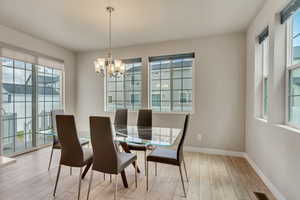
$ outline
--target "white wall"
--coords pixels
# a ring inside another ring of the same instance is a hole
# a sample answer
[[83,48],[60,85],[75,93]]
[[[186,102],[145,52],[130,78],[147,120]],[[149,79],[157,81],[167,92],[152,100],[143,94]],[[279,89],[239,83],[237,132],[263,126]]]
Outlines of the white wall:
[[[251,24],[247,32],[247,70],[246,125],[246,152],[250,157],[267,177],[275,186],[279,192],[289,200],[300,200],[300,194],[299,190],[300,180],[300,132],[281,125],[279,125],[284,123],[285,104],[284,97],[285,92],[284,88],[285,84],[285,77],[284,73],[285,65],[285,42],[284,26],[280,25],[277,14],[286,4],[287,0],[269,0]],[[270,28],[270,45],[272,50],[270,54],[271,67],[270,70],[270,94],[269,121],[265,122],[255,118],[255,81],[255,45],[257,36],[268,24]]]
[[[191,52],[195,52],[195,114],[192,115],[189,134],[186,145],[190,146],[210,148],[214,148],[237,151],[244,151],[244,147],[245,85],[245,70],[246,60],[245,33],[235,33],[224,35],[191,40],[173,41],[113,49],[113,55],[118,58],[127,58],[142,57],[144,65],[143,79],[147,79],[147,57],[152,56]],[[109,115],[104,110],[104,96],[103,79],[94,73],[93,61],[98,57],[106,56],[106,51],[79,53],[77,59],[77,122],[79,131],[86,131],[89,129],[88,117],[91,115]],[[154,114],[153,121],[154,126],[162,126],[181,127],[183,124],[183,116],[174,114]],[[136,113],[130,113],[129,119],[130,123],[135,123],[136,119]],[[202,141],[198,140],[197,134],[202,134]],[[147,99],[143,96],[143,105],[146,105]],[[142,88],[147,91],[147,84],[143,84]]]
[[31,51],[48,56],[62,60],[64,60],[65,66],[65,107],[67,112],[73,113],[75,110],[75,85],[76,61],[75,54],[70,51],[53,44],[49,43],[49,42],[34,38],[28,35],[0,25],[0,43],[0,47],[6,44],[26,50]]

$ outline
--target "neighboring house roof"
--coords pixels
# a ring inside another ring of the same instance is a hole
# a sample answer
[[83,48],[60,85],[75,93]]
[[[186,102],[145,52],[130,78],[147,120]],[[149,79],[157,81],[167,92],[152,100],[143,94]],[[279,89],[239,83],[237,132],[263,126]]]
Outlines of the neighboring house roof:
[[[60,78],[59,76],[54,76],[56,77],[50,76],[46,76],[38,75],[38,83],[41,84],[46,84],[59,82]],[[32,75],[31,75],[27,78],[26,83],[30,81],[31,79],[32,81]]]
[[[8,92],[6,93],[15,94],[32,94],[32,86],[30,85],[25,86],[24,84],[17,84],[7,83],[3,83],[3,88]],[[51,87],[44,87],[40,88],[39,86],[38,90],[38,94],[40,95],[44,94],[47,95],[59,95],[59,93],[55,88]]]
[[54,77],[50,76],[44,76],[38,75],[38,83],[45,83],[43,84],[55,83],[59,81],[60,80],[58,76]]
[[[164,63],[160,64],[153,63],[151,66],[151,69],[155,70],[164,69],[168,69],[170,68],[170,64],[169,63],[165,64]],[[192,65],[186,65],[182,66],[181,63],[180,61],[178,65],[173,65],[172,68],[180,68],[185,67],[189,67]],[[191,61],[183,61],[186,62],[193,62]]]
[[132,73],[141,71],[141,67],[131,67],[130,69],[126,70],[126,73]]

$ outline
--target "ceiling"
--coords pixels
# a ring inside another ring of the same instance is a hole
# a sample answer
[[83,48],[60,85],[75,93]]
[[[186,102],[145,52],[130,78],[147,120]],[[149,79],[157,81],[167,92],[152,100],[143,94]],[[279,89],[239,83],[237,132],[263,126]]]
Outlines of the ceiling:
[[112,17],[113,41],[113,47],[127,46],[131,45],[196,37],[242,31],[246,29],[251,20],[258,12],[265,0],[0,0],[0,24],[26,33],[38,38],[46,40],[75,51],[85,51],[106,48],[108,39],[108,15],[104,8],[110,4],[116,9]]

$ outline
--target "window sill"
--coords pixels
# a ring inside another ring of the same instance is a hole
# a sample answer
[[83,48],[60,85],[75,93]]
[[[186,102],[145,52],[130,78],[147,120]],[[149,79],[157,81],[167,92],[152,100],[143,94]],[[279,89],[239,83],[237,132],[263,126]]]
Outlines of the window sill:
[[[271,124],[269,125],[273,126],[289,131],[295,133],[299,133],[300,135],[300,128],[298,128],[292,125],[288,124]],[[266,119],[259,117],[255,117],[256,120],[262,122],[266,124],[268,123],[267,119]]]
[[[159,114],[174,115],[184,115],[188,114],[192,115],[196,113],[194,112],[156,112],[154,111],[151,113],[155,114]],[[105,113],[109,114],[113,114],[116,112],[114,111],[105,111]],[[128,111],[128,113],[138,113],[138,111]]]
[[255,119],[259,121],[264,123],[268,123],[267,119],[259,117],[255,117]]
[[173,115],[171,114],[178,115],[184,115],[189,114],[193,115],[195,113],[193,112],[157,112],[153,111],[153,114],[165,114],[170,115],[168,114]]
[[282,124],[275,124],[275,126],[281,128],[295,133],[299,133],[300,135],[300,129],[290,126],[292,125]]

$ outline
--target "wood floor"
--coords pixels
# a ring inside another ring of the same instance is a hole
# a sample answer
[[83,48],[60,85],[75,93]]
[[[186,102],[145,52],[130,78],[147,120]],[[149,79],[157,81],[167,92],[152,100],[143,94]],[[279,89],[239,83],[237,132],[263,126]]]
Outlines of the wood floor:
[[[185,153],[185,157],[190,181],[189,183],[185,182],[187,189],[188,199],[195,200],[257,200],[253,192],[262,192],[266,194],[270,200],[276,200],[271,193],[252,169],[245,159],[236,157],[219,156],[196,153]],[[69,175],[69,168],[63,167],[58,186],[56,198],[52,197],[52,193],[56,176],[59,151],[55,151],[51,171],[47,170],[50,152],[50,148],[46,148],[41,150],[18,157],[16,163],[4,167],[0,169],[0,200],[45,200],[49,199],[66,200],[72,200],[77,199],[79,169],[73,169],[73,176]],[[143,154],[138,154],[140,167],[142,172],[138,176],[138,189],[134,185],[134,168],[130,167],[126,170],[129,184],[129,188],[125,190],[119,177],[118,181],[118,199],[129,200],[154,200],[158,199],[167,200],[174,200],[183,199],[183,192],[177,167],[162,165],[158,165],[158,176],[154,177],[154,164],[150,164],[150,179],[149,177],[150,189],[148,193],[145,190],[146,179],[144,175]],[[94,173],[94,179],[91,192],[90,199],[113,199],[114,184],[110,182],[108,176],[104,182],[102,173]],[[90,174],[88,174],[82,183],[81,199],[86,199],[88,185]]]

